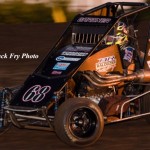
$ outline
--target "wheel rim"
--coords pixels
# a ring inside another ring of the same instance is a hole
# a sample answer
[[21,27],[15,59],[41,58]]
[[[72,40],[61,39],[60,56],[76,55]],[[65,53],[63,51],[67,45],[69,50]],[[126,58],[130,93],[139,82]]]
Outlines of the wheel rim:
[[69,119],[70,119],[69,122],[70,122],[69,125],[70,132],[75,136],[81,138],[87,138],[92,136],[90,135],[93,135],[96,129],[97,120],[97,116],[96,115],[91,109],[87,108],[80,108],[73,112]]

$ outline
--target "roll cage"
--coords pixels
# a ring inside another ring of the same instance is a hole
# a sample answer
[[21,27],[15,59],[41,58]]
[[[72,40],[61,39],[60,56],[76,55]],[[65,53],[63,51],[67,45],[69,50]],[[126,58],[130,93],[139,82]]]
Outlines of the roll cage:
[[[101,44],[104,42],[102,42],[104,38],[107,34],[113,35],[114,33],[114,27],[116,23],[120,20],[122,20],[126,22],[129,26],[133,24],[137,25],[136,19],[138,15],[139,15],[141,11],[148,11],[150,7],[149,8],[150,5],[146,3],[141,3],[125,2],[109,3],[111,2],[104,4],[84,12],[77,15],[72,21],[69,25],[65,32],[62,35],[58,41],[43,61],[35,71],[34,73],[36,73],[41,74],[41,70],[49,58],[50,57],[52,58],[53,54],[59,53],[65,46],[72,45],[78,45],[84,47],[88,47],[92,49],[88,52],[87,58],[89,56],[100,47],[104,48],[105,45]],[[147,35],[142,36],[147,38],[145,38],[145,43],[148,43],[149,30],[149,26],[147,29],[148,30]],[[143,48],[139,48],[141,49],[145,52],[147,45],[145,44],[145,47],[141,46]],[[137,26],[135,30],[139,30],[137,28]],[[143,17],[141,14],[141,18]]]
[[[149,23],[149,19],[142,19],[145,17],[142,12],[146,13],[150,10],[150,5],[146,3],[119,2],[117,3],[107,3],[94,8],[79,14],[73,20],[49,53],[42,62],[35,70],[26,80],[23,85],[19,90],[10,103],[10,105],[4,108],[9,111],[12,121],[19,127],[23,127],[18,122],[17,118],[36,119],[34,120],[46,121],[52,130],[53,128],[50,121],[54,119],[55,110],[57,110],[59,105],[58,102],[62,97],[65,101],[67,98],[66,93],[69,79],[72,79],[80,66],[92,55],[96,52],[101,50],[107,45],[103,45],[103,40],[105,36],[110,35],[114,33],[114,27],[118,21],[123,20],[129,25],[134,25],[135,29],[133,30],[141,30],[139,34],[143,34],[143,30],[139,28],[144,24],[138,23],[148,21]],[[143,45],[139,44],[140,48],[146,53],[149,37],[150,39],[150,24],[148,23],[146,30],[138,41],[138,42],[142,40]],[[145,59],[146,58],[142,58],[141,68],[144,67]],[[24,126],[27,128],[36,128],[38,127],[32,126]],[[47,116],[50,114],[47,112],[52,110],[52,116]],[[121,109],[121,115],[124,113]],[[61,61],[65,58],[65,62]],[[130,101],[134,101],[133,97]],[[148,93],[144,93],[145,95],[150,92],[149,90]],[[122,116],[119,117],[122,119]],[[140,95],[140,97],[144,95]]]

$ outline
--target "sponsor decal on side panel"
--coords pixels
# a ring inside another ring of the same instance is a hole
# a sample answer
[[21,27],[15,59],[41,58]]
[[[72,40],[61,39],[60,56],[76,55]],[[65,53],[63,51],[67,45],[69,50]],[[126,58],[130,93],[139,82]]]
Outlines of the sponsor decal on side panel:
[[89,53],[79,52],[73,52],[65,51],[61,53],[61,55],[70,56],[81,56],[81,57],[89,55],[87,54]]
[[55,70],[50,73],[53,75],[58,75],[62,74],[62,71],[57,71]]
[[106,57],[98,59],[98,62],[96,64],[96,71],[101,72],[113,71],[113,70],[116,66],[116,59],[114,55],[112,56]]
[[74,58],[62,56],[58,56],[56,59],[56,61],[78,61],[82,58]]
[[53,68],[55,70],[66,70],[67,68],[70,64],[70,63],[57,62]]
[[65,47],[65,51],[76,52],[88,52],[93,48],[91,47],[76,46],[67,46],[69,47]]
[[134,48],[129,46],[127,47],[126,47],[123,49],[125,52],[123,59],[128,61],[129,62],[133,61],[132,60]]

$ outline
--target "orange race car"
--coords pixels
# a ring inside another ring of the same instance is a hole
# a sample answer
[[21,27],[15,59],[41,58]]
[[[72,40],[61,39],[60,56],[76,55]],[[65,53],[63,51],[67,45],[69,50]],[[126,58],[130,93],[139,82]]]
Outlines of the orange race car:
[[150,5],[146,3],[117,2],[115,3],[107,3],[99,6],[77,15],[72,21],[66,30],[49,53],[35,71],[29,76],[21,87],[13,89],[9,88],[2,89],[0,94],[1,100],[1,127],[5,126],[10,122],[20,128],[41,129],[51,131],[55,131],[59,138],[67,144],[75,146],[87,146],[95,143],[100,137],[106,124],[122,121],[143,116],[150,124],[150,39]]

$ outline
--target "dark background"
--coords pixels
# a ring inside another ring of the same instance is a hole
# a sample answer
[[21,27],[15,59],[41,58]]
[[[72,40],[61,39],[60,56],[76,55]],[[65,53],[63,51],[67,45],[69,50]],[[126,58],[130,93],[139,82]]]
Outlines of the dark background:
[[0,25],[0,55],[2,55],[6,53],[9,55],[11,53],[20,54],[24,53],[40,55],[38,59],[21,59],[17,60],[6,58],[8,59],[4,59],[0,58],[0,86],[1,88],[5,87],[16,86],[22,84],[25,79],[29,74],[33,72],[43,59],[51,49],[65,29],[68,25],[68,23],[62,23],[54,24],[52,23],[46,24],[42,23],[44,24],[20,24],[14,25],[6,24]]

